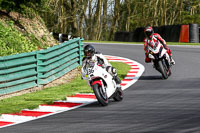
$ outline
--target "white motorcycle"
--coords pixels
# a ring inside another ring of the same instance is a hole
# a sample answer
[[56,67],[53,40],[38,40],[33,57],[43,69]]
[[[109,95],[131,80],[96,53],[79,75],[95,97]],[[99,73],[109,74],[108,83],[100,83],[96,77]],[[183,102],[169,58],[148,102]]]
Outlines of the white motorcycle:
[[169,56],[166,49],[163,46],[160,42],[156,42],[158,43],[154,43],[150,45],[148,45],[149,54],[149,58],[151,59],[156,70],[160,72],[161,73],[163,78],[166,79],[171,75],[171,65],[172,67]]
[[117,85],[115,81],[111,75],[104,69],[100,66],[97,65],[97,62],[89,61],[86,65],[82,67],[81,72],[82,78],[87,81],[89,86],[93,89],[95,95],[99,103],[103,106],[104,106],[108,105],[109,99],[112,98],[116,101],[121,101],[123,98],[123,92],[120,85]]

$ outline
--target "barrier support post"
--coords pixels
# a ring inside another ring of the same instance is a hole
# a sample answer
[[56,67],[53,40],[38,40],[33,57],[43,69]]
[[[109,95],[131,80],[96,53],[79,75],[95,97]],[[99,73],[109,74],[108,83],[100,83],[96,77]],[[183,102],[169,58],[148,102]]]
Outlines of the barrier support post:
[[79,46],[79,64],[82,65],[82,56],[83,54],[82,53],[82,48],[83,50],[82,46],[83,48],[83,43],[81,42],[85,39],[80,38],[78,42]]

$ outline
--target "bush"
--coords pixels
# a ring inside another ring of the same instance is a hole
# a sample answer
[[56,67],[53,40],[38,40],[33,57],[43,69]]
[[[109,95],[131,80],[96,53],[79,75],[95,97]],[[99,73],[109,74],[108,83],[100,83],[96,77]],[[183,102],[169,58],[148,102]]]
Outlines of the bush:
[[3,9],[9,11],[15,11],[19,12],[23,11],[23,8],[26,7],[30,7],[34,8],[35,7],[40,6],[43,0],[0,0],[0,5],[1,9]]
[[[35,40],[37,39],[32,36],[34,35],[28,35],[26,36],[21,33],[15,29],[13,25],[13,21],[9,21],[8,24],[8,25],[0,21],[0,56],[5,56],[15,54],[21,53],[34,51],[38,49],[38,46],[42,45],[39,43],[40,42]],[[33,41],[34,40],[36,41]]]

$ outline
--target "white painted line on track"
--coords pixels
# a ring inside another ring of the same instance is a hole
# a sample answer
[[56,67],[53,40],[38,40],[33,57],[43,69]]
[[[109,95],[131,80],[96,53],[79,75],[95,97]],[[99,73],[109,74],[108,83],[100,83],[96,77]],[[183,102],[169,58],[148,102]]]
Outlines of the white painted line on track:
[[67,101],[69,102],[80,103],[85,103],[98,101],[95,99],[85,98],[71,97],[67,97]]
[[[33,109],[33,111],[37,111],[46,112],[50,110],[52,111],[50,112],[56,112],[66,110],[64,111],[69,110],[71,109],[68,107],[54,107],[56,106],[52,107],[54,106],[39,105],[39,108],[35,109]],[[28,108],[27,110],[29,110]]]
[[1,121],[12,122],[18,123],[19,121],[19,123],[29,121],[34,119],[34,117],[30,116],[21,116],[9,114],[2,114],[1,119]]

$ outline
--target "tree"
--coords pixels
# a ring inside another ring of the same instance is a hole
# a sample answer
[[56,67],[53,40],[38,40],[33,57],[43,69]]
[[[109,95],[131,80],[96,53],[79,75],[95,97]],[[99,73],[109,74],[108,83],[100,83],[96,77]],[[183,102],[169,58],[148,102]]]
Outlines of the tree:
[[102,4],[103,0],[98,0],[97,2],[96,11],[93,18],[92,25],[92,31],[91,29],[92,33],[91,31],[92,34],[90,34],[90,38],[89,39],[93,40],[97,40],[98,34],[99,30],[100,32],[101,24],[101,18],[100,20],[101,16],[101,12]]
[[119,19],[120,16],[119,15],[120,1],[121,0],[115,0],[114,9],[114,13],[113,20],[110,32],[109,39],[109,40],[113,40],[114,39],[113,36],[116,31],[116,29]]
[[[101,40],[99,39],[103,40],[106,40],[106,34],[108,30],[107,29],[107,10],[108,4],[107,0],[103,0],[103,13],[101,27],[102,27],[100,32],[99,33],[98,38],[96,39]],[[102,33],[103,31],[103,35]],[[102,34],[102,38],[101,36]]]
[[166,25],[195,23],[200,24],[200,0],[135,0],[72,0],[10,0],[0,0],[0,8],[8,11],[16,11],[28,13],[25,9],[30,8],[28,9],[34,10],[40,14],[44,20],[47,26],[50,31],[84,37],[85,39],[98,40],[113,40],[116,31],[132,31],[138,27],[143,27],[147,25],[156,26]]

